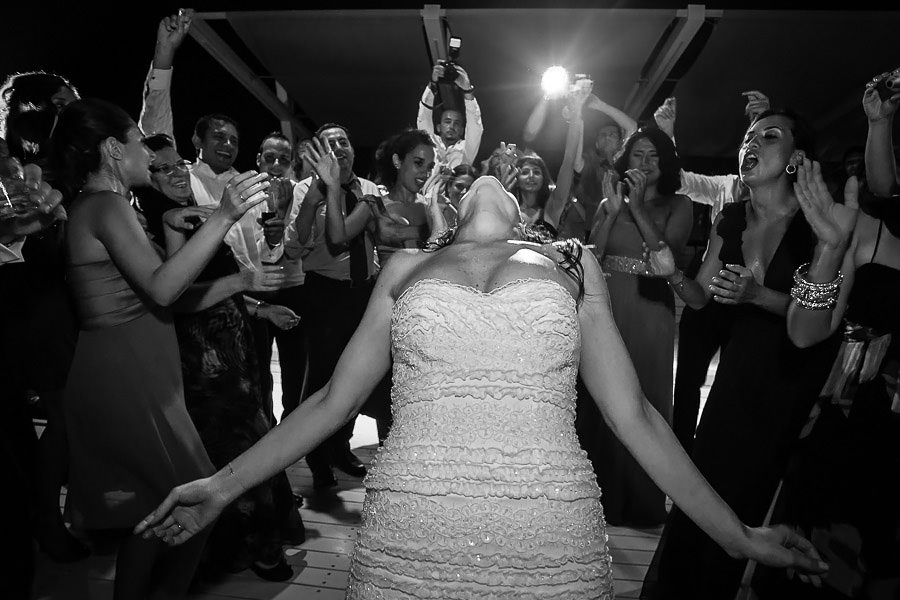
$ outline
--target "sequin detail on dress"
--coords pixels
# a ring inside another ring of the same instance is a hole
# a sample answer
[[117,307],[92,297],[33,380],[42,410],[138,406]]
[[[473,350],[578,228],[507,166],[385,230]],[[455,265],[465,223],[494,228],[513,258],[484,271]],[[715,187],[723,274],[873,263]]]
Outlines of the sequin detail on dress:
[[394,359],[392,405],[394,420],[391,432],[369,470],[362,524],[352,557],[348,600],[465,599],[613,599],[612,576],[599,489],[590,464],[574,433],[575,383],[581,344],[575,301],[561,285],[545,279],[518,279],[488,293],[438,279],[422,279],[410,286],[395,302],[391,334]]

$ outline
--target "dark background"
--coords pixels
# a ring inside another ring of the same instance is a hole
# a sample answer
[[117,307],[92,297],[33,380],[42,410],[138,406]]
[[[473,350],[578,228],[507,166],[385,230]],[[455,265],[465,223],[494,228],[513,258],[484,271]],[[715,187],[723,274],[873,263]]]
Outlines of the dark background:
[[[158,2],[128,2],[117,6],[101,4],[57,5],[41,2],[32,2],[4,10],[0,72],[5,76],[15,72],[42,69],[58,73],[70,79],[82,96],[99,96],[119,104],[136,118],[140,112],[142,84],[153,55],[158,19],[178,11],[178,5]],[[279,122],[222,67],[189,36],[179,51],[173,91],[175,129],[179,147],[186,158],[194,159],[189,137],[194,123],[201,114],[220,112],[236,116],[240,122],[242,143],[235,167],[242,170],[253,167],[257,142],[267,133],[280,127]],[[216,2],[195,3],[191,7],[198,11],[257,10],[295,10],[403,8],[421,8],[425,2],[356,3],[344,2],[304,2],[302,8],[295,2]],[[685,7],[688,2],[525,2],[442,2],[444,8],[491,7],[646,8]],[[710,173],[726,173],[734,170],[733,159],[725,157],[689,157],[685,159],[689,168]],[[711,2],[706,8],[767,8],[766,3]],[[365,174],[373,148],[357,148],[359,173]],[[236,46],[237,50],[259,74],[265,74],[261,66]],[[801,4],[768,3],[772,8],[807,8]],[[375,91],[366,89],[367,82],[360,82],[361,96]],[[868,3],[871,9],[884,9],[884,5]],[[828,60],[826,47],[823,43],[823,60]],[[312,128],[321,124],[307,121]],[[858,3],[854,3],[854,9],[864,8]]]

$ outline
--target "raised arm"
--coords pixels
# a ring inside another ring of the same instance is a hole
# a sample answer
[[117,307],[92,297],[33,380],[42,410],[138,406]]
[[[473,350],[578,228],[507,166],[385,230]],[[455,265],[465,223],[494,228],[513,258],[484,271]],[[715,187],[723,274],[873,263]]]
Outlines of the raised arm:
[[522,136],[523,141],[527,147],[532,145],[536,139],[545,122],[550,104],[550,97],[543,94],[538,103],[530,114],[525,124]]
[[342,190],[340,184],[340,168],[333,150],[325,146],[317,139],[313,139],[313,146],[304,150],[305,158],[312,166],[326,188],[326,239],[331,244],[340,245],[348,242],[364,231],[369,222],[375,218],[367,202],[359,201],[349,215],[345,216],[342,200]]
[[139,120],[139,125],[144,134],[165,133],[174,139],[173,117],[171,103],[171,80],[174,55],[188,33],[193,15],[193,9],[182,9],[175,15],[164,17],[159,23],[154,57],[144,85],[142,107]]
[[170,306],[197,277],[218,248],[228,230],[248,209],[264,200],[268,176],[250,171],[236,176],[226,186],[221,204],[203,225],[180,250],[163,262],[153,249],[132,208],[118,196],[99,194],[91,199],[91,221],[94,235],[104,246],[111,258],[127,279],[159,305]]
[[417,115],[417,128],[432,134],[434,133],[433,110],[435,95],[435,91],[437,88],[437,81],[444,75],[444,66],[439,64],[435,64],[432,71],[431,78],[420,99]]
[[771,566],[794,567],[810,573],[821,573],[827,568],[818,558],[810,543],[783,526],[751,528],[744,525],[704,478],[689,458],[663,418],[643,395],[637,376],[621,337],[614,323],[605,282],[599,266],[592,256],[584,255],[585,297],[579,311],[579,320],[582,332],[581,373],[587,388],[610,427],[652,479],[694,522],[734,558],[750,558]]
[[882,100],[876,88],[877,83],[889,76],[900,74],[900,69],[896,69],[893,73],[882,73],[867,84],[863,97],[863,106],[867,117],[868,129],[865,153],[866,176],[869,189],[877,196],[887,197],[897,193],[900,188],[900,175],[897,171],[896,161],[892,141],[893,120],[900,102],[900,92],[895,93],[886,100]]
[[478,154],[484,130],[480,108],[474,94],[474,88],[466,71],[462,67],[456,66],[458,76],[455,83],[463,93],[466,117],[465,136],[464,142],[465,152],[465,162],[473,164]]
[[590,84],[576,87],[568,96],[568,102],[569,110],[572,116],[568,129],[563,159],[556,180],[556,186],[545,207],[544,220],[555,228],[559,230],[559,219],[569,198],[574,179],[576,159],[581,155],[581,143],[584,132],[584,124],[582,116],[582,108],[591,94]]
[[[158,508],[136,527],[135,533],[143,533],[145,537],[157,536],[173,544],[183,543],[212,522],[225,506],[245,491],[276,474],[303,457],[355,415],[390,367],[390,325],[395,288],[406,278],[416,257],[403,251],[398,251],[387,264],[379,276],[362,321],[341,356],[329,382],[305,401],[257,443],[211,477],[176,487]],[[182,528],[174,527],[176,521]]]
[[624,133],[624,139],[633,134],[638,128],[637,122],[626,113],[602,100],[592,93],[586,104],[586,108],[599,111],[605,113],[617,123],[622,129]]
[[593,253],[598,257],[602,258],[605,254],[605,250],[610,233],[624,205],[623,187],[621,181],[614,181],[615,175],[613,170],[609,169],[603,174],[602,189],[604,197],[598,210],[596,211],[589,236],[589,241],[593,246]]
[[[806,160],[798,167],[797,181],[794,185],[795,193],[806,218],[818,239],[813,259],[805,274],[800,273],[800,281],[795,287],[787,314],[788,333],[793,343],[799,347],[807,347],[825,339],[837,329],[846,310],[849,293],[852,288],[855,272],[854,256],[858,239],[854,234],[858,220],[858,185],[856,177],[849,177],[844,190],[845,204],[834,203],[822,177],[819,163]],[[831,292],[820,296],[818,290],[808,284],[825,284],[835,282],[840,274],[843,278],[837,294]],[[812,288],[816,298],[807,298],[804,292]],[[827,306],[817,306],[819,300],[827,300]]]

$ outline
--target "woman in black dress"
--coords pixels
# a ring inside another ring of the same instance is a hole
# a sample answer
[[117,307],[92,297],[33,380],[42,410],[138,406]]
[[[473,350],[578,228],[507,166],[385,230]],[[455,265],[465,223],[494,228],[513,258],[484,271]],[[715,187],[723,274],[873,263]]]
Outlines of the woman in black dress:
[[[744,522],[756,526],[762,524],[804,419],[821,388],[835,350],[830,340],[802,350],[793,345],[787,335],[785,320],[794,270],[812,257],[815,238],[801,211],[792,187],[798,165],[812,153],[811,135],[793,112],[768,110],[757,117],[748,129],[739,151],[741,178],[750,191],[750,200],[729,204],[717,218],[703,265],[694,281],[675,268],[670,249],[651,253],[651,261],[688,305],[698,310],[712,300],[727,307],[730,333],[722,349],[718,369],[697,430],[692,457],[704,476]],[[670,513],[643,588],[642,599],[730,599],[735,597],[746,562],[732,559],[675,506]]]
[[[896,483],[900,467],[900,392],[897,385],[900,366],[900,198],[870,196],[851,179],[846,186],[844,204],[835,203],[822,179],[819,164],[805,162],[798,173],[798,199],[818,238],[812,264],[800,270],[788,316],[788,334],[802,348],[838,332],[842,335],[841,349],[791,459],[772,518],[799,526],[831,566],[820,589],[801,586],[768,569],[758,569],[752,586],[760,598],[824,599],[841,598],[890,599],[900,597],[900,512],[897,505]],[[872,83],[862,99],[869,122],[869,151],[878,149],[877,136],[882,136],[881,155],[866,163],[868,180],[876,183],[875,192],[889,194],[898,192],[893,170],[895,162],[890,143],[890,125],[899,102],[881,101]],[[803,292],[822,290],[807,284],[828,285],[821,302],[809,302]]]

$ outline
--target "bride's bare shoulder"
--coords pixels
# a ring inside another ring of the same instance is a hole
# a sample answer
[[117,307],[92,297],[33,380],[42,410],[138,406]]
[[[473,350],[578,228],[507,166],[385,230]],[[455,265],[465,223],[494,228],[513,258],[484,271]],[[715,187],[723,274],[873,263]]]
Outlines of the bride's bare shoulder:
[[421,266],[433,256],[433,252],[428,252],[418,249],[397,249],[391,256],[379,275],[379,280],[389,285],[391,296],[396,299],[410,281],[416,278],[415,274],[419,271]]

